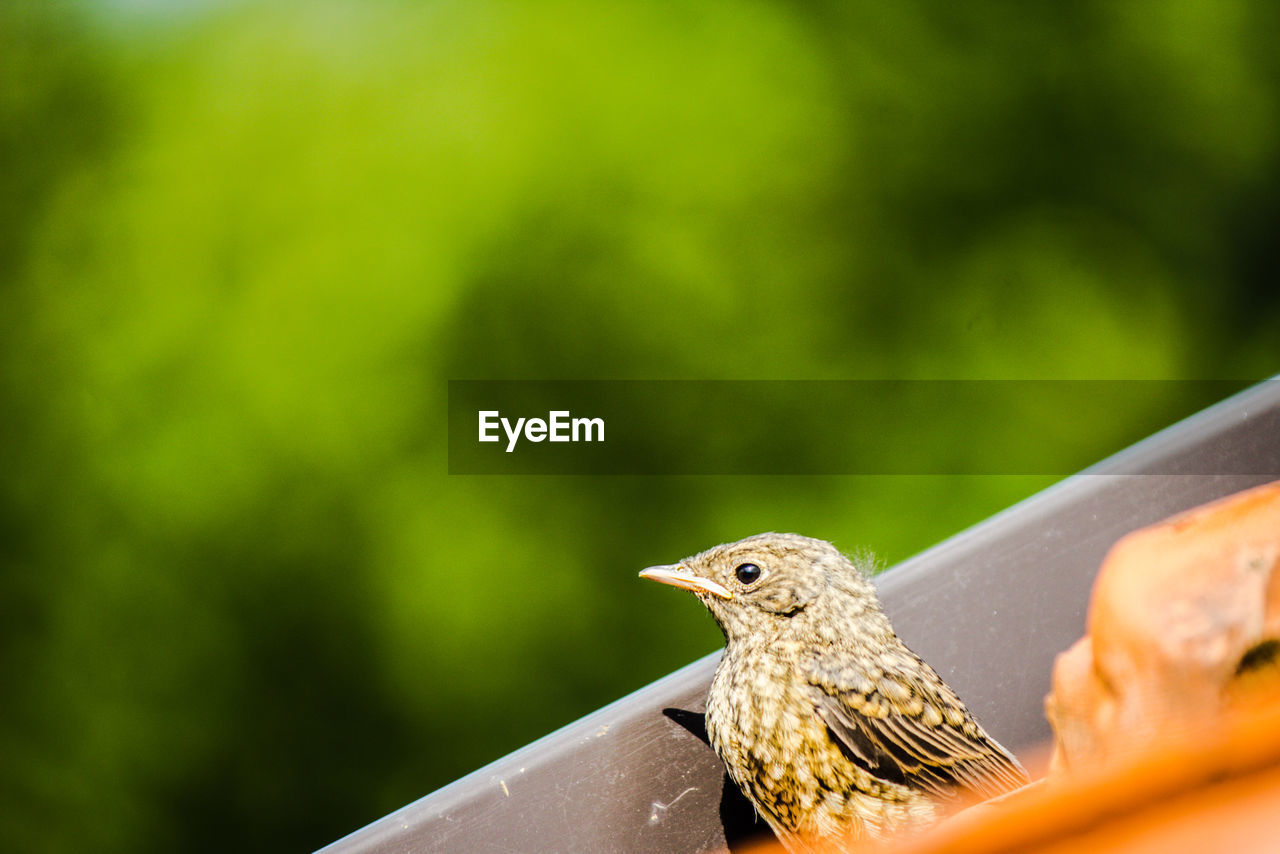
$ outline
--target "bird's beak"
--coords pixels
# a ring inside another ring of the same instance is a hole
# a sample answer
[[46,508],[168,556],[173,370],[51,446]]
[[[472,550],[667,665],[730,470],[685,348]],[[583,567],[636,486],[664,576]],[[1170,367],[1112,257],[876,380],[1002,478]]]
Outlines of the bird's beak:
[[692,573],[678,565],[665,565],[646,568],[639,573],[640,577],[694,592],[707,594],[728,600],[733,598],[733,593],[719,583]]

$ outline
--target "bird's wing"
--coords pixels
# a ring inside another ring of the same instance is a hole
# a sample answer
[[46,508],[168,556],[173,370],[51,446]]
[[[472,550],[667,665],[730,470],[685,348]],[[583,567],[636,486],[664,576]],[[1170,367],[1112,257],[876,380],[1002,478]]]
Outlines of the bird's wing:
[[821,655],[805,663],[805,676],[814,690],[815,708],[848,757],[879,778],[920,788],[941,796],[953,796],[959,789],[987,799],[1024,784],[1027,775],[1015,758],[983,731],[955,694],[929,666],[905,648],[873,658]]

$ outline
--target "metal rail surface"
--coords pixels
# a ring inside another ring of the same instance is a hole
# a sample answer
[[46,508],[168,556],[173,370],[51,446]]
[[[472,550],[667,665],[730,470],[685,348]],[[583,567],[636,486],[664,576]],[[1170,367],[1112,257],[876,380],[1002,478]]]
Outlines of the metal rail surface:
[[[885,606],[900,636],[943,675],[995,737],[1017,753],[1045,744],[1051,736],[1042,708],[1055,656],[1082,635],[1091,583],[1107,549],[1122,535],[1175,513],[1280,476],[1280,379],[1269,379],[1193,416],[935,546],[878,576],[877,583]],[[397,854],[401,852],[697,852],[730,849],[763,830],[702,737],[700,711],[719,653],[697,661],[434,792],[322,849],[325,854]]]

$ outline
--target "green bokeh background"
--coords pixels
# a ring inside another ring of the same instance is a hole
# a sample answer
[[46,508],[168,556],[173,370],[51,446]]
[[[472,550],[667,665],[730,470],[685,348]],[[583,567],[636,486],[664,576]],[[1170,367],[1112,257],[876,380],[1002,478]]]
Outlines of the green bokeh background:
[[[17,2],[0,4],[0,758],[0,850],[32,852],[268,851],[313,849],[717,647],[720,637],[695,603],[635,580],[636,569],[760,530],[799,530],[899,560],[1051,483],[1044,477],[450,477],[445,472],[447,379],[1263,378],[1280,368],[1280,51],[1280,7],[1268,0],[1137,2],[573,2]],[[955,428],[945,413],[902,426],[924,448],[955,445]],[[1130,413],[1119,409],[1105,424],[1059,415],[1060,430],[1122,436]],[[972,443],[1038,442],[1015,427]],[[689,429],[732,431],[740,412]]]

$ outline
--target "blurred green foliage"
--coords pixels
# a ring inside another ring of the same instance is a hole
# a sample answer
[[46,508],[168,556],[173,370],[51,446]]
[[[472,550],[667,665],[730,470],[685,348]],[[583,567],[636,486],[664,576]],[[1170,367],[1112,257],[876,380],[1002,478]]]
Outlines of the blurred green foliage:
[[[899,560],[1047,485],[1045,477],[632,478],[450,477],[444,473],[447,378],[1259,378],[1275,371],[1280,350],[1276,236],[1280,221],[1280,8],[1266,0],[1071,3],[633,2],[33,3],[0,4],[0,691],[0,849],[25,852],[296,850],[319,846],[718,646],[718,634],[695,603],[638,583],[635,570],[760,530],[798,530]],[[946,416],[901,426],[925,448],[956,443]],[[1062,431],[1104,429],[1058,414]],[[695,429],[732,431],[739,412]],[[814,442],[839,443],[841,423]]]

